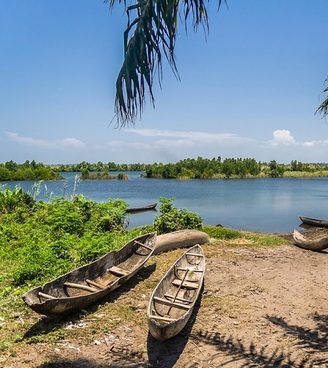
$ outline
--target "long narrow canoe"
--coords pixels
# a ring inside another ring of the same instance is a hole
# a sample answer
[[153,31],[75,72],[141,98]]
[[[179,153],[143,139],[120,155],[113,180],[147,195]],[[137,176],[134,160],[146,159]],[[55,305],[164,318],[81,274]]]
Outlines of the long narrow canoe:
[[188,248],[197,244],[201,245],[206,243],[210,243],[210,239],[207,233],[198,230],[188,229],[180,230],[165,234],[158,235],[156,241],[156,246],[154,251],[154,255],[171,250],[179,248]]
[[143,212],[152,210],[156,210],[157,203],[156,203],[141,207],[134,207],[128,208],[126,209],[126,213],[132,213]]
[[328,220],[322,220],[313,218],[303,217],[301,216],[299,217],[302,222],[307,225],[319,227],[328,227]]
[[129,279],[138,272],[153,253],[156,243],[156,233],[150,233],[138,237],[130,241],[120,251],[112,251],[95,261],[74,270],[44,285],[35,288],[23,295],[23,299],[28,306],[38,313],[50,316],[57,315],[65,315],[79,310],[102,299]]
[[153,291],[148,305],[147,316],[149,331],[153,337],[161,341],[174,337],[184,328],[190,317],[195,304],[200,294],[203,284],[205,269],[205,257],[201,246],[197,245],[188,250],[168,271]]
[[297,230],[294,230],[293,236],[295,244],[302,248],[309,250],[316,251],[321,251],[328,248],[328,236],[315,239],[309,239],[307,238]]

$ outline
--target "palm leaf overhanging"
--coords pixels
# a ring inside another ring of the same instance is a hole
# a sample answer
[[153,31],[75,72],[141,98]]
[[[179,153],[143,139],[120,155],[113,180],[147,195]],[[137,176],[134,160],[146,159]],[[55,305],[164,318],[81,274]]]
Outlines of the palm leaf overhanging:
[[[326,97],[320,105],[317,110],[317,112],[321,113],[323,116],[327,116],[328,114],[328,96],[326,96]],[[327,94],[328,94],[328,87],[326,88],[325,88],[323,92]],[[326,80],[326,84],[328,81],[328,77]]]
[[[189,20],[195,32],[200,24],[208,31],[208,17],[206,4],[210,0],[129,0],[104,0],[113,8],[116,3],[123,3],[128,20],[126,29],[124,33],[124,60],[116,81],[115,115],[117,120],[117,125],[122,127],[135,122],[136,118],[141,114],[144,106],[147,89],[152,103],[154,106],[153,82],[157,72],[160,85],[162,77],[162,56],[164,55],[177,78],[179,77],[174,54],[178,22],[179,18],[186,27]],[[323,91],[327,95],[316,111],[328,117],[328,87]],[[223,2],[227,4],[227,0],[217,0],[219,9]]]
[[[118,0],[119,4],[123,2],[128,20],[126,29],[124,33],[124,60],[116,81],[116,94],[115,109],[118,126],[124,126],[133,122],[141,113],[144,106],[146,93],[149,93],[151,102],[154,106],[153,84],[156,73],[160,84],[162,77],[162,60],[164,55],[178,79],[178,73],[174,54],[178,22],[179,18],[186,27],[189,20],[195,31],[200,24],[207,30],[209,25],[205,0],[137,0],[132,3],[128,3],[124,0]],[[115,4],[116,0],[107,0],[112,8]],[[217,0],[220,6],[223,0]]]

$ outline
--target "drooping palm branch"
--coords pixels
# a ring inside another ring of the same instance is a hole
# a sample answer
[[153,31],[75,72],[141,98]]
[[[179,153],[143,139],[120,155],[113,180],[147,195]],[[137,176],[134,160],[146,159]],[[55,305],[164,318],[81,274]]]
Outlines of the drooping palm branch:
[[[328,116],[328,95],[327,95],[325,99],[323,101],[318,108],[316,112],[318,112],[322,114],[324,116]],[[324,93],[328,94],[328,91],[328,87],[324,89],[323,93]],[[328,81],[328,77],[325,82],[327,83]]]
[[[151,103],[154,104],[154,97],[153,90],[154,78],[157,74],[160,84],[162,77],[162,65],[163,55],[178,78],[178,74],[174,52],[179,19],[186,28],[189,21],[195,31],[201,24],[207,32],[208,24],[207,8],[205,2],[208,0],[137,0],[132,3],[128,3],[124,0],[107,0],[112,8],[117,1],[124,4],[128,20],[126,29],[124,33],[124,60],[116,82],[116,96],[115,107],[118,126],[124,126],[135,121],[143,109],[147,93],[149,94]],[[218,0],[218,7],[226,0]]]
[[[147,93],[149,94],[151,102],[154,106],[154,97],[153,90],[154,78],[157,74],[160,85],[162,76],[162,60],[164,55],[175,74],[179,79],[174,53],[178,24],[178,20],[187,27],[189,21],[196,32],[200,24],[207,32],[208,26],[207,4],[209,0],[105,0],[112,8],[117,3],[123,3],[128,20],[126,29],[124,33],[124,60],[116,81],[115,115],[117,120],[117,125],[121,127],[135,122],[136,118],[142,113]],[[328,117],[328,95],[327,95],[316,111]],[[217,0],[219,10],[223,2],[227,4],[227,0]],[[323,92],[328,94],[328,87]]]

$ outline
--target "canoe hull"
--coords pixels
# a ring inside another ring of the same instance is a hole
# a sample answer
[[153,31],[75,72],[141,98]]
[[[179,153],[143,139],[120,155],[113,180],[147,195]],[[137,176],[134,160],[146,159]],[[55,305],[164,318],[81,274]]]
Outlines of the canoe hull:
[[198,244],[200,245],[211,242],[209,236],[204,232],[197,230],[185,229],[187,230],[181,230],[157,236],[156,245],[154,252],[154,254],[157,254],[179,248],[187,248]]
[[293,237],[295,244],[301,248],[313,251],[320,251],[324,250],[328,248],[328,237],[324,237],[316,239],[308,239],[302,234],[296,230],[294,230]]
[[[76,312],[86,307],[99,301],[109,295],[109,293],[116,289],[126,282],[140,270],[152,254],[156,243],[156,234],[152,233],[143,235],[128,242],[121,250],[109,252],[97,260],[76,269],[64,275],[41,286],[34,288],[22,296],[23,300],[31,309],[40,314],[51,316],[65,315]],[[108,274],[107,270],[110,268],[124,263],[129,272],[119,277],[113,277],[107,285],[103,282],[103,289],[96,288],[94,292],[86,292],[79,290],[72,295],[67,294],[67,287],[63,285],[66,283],[83,283],[87,280],[96,280],[100,284],[99,280]],[[135,256],[136,241],[147,244],[151,248],[148,252],[141,256]],[[50,295],[54,299],[45,300],[41,298],[39,293]]]
[[328,220],[323,220],[312,218],[310,218],[301,216],[299,217],[302,222],[307,225],[319,227],[328,227]]
[[147,312],[147,320],[150,334],[156,339],[162,341],[169,339],[177,335],[186,325],[192,314],[193,309],[202,289],[203,285],[205,269],[205,258],[201,247],[197,245],[188,250],[184,255],[182,255],[163,277],[154,290],[151,296]]
[[155,203],[150,205],[142,207],[128,208],[126,209],[126,213],[133,213],[149,211],[156,211],[156,209],[157,203]]

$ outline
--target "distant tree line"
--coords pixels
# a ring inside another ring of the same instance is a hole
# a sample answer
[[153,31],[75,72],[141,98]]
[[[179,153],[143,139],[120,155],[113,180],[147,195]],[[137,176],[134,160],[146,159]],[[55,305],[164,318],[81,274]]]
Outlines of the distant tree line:
[[278,164],[274,159],[268,163],[262,162],[258,162],[254,159],[248,158],[227,158],[223,160],[219,157],[210,159],[199,157],[196,159],[187,159],[172,163],[167,164],[157,163],[150,165],[146,165],[145,174],[146,178],[163,178],[168,179],[172,178],[185,179],[201,179],[224,178],[270,177],[276,178],[285,176],[294,176],[294,173],[306,173],[314,174],[319,172],[323,175],[328,176],[328,165],[324,164],[305,164],[295,160],[288,164]]
[[38,180],[49,180],[60,179],[61,177],[60,173],[53,168],[42,163],[36,163],[33,159],[31,162],[27,160],[23,164],[19,164],[11,160],[0,164],[0,181],[7,181]]
[[61,178],[60,172],[74,172],[81,173],[81,179],[112,179],[127,180],[128,176],[121,172],[132,171],[140,171],[145,178],[180,179],[208,179],[231,178],[270,177],[276,178],[287,176],[328,176],[328,164],[312,163],[304,163],[294,160],[287,164],[280,164],[273,160],[267,163],[259,161],[259,162],[252,158],[227,158],[222,160],[220,156],[211,159],[199,157],[195,159],[190,158],[167,164],[161,163],[145,164],[141,163],[129,164],[117,164],[113,162],[104,163],[99,161],[96,163],[90,163],[85,161],[75,164],[69,164],[47,165],[33,161],[26,161],[22,164],[15,163],[14,161],[10,161],[0,164],[0,181],[13,180],[49,180]]
[[102,163],[104,162],[99,161],[96,163],[91,163],[84,161],[76,164],[64,164],[56,165],[56,170],[63,172],[81,172],[85,171],[92,172],[98,172],[121,171],[144,171],[146,166],[147,165],[139,163],[131,164],[117,164],[114,162]]
[[[71,165],[58,165],[56,169],[63,172],[65,171],[82,172],[82,178],[88,179],[88,177],[97,178],[105,178],[110,171],[141,171],[146,178],[181,179],[203,179],[226,178],[269,177],[275,178],[298,173],[302,176],[302,173],[316,173],[319,171],[328,177],[328,165],[324,164],[307,164],[294,160],[287,164],[280,164],[273,160],[267,163],[259,161],[259,162],[252,158],[227,158],[223,160],[219,156],[211,159],[199,157],[195,159],[190,158],[167,164],[161,163],[145,164],[141,163],[129,164],[117,164],[113,162],[104,163],[100,161],[96,163],[83,162]],[[95,171],[96,175],[92,175]]]

